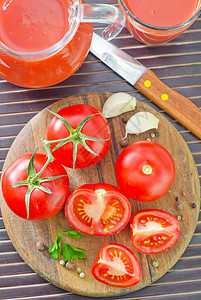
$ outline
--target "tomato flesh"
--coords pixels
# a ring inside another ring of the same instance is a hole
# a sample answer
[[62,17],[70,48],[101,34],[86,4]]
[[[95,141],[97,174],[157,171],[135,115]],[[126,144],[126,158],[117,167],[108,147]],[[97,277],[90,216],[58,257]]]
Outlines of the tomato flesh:
[[122,151],[117,160],[115,167],[116,176],[118,184],[121,190],[129,197],[133,199],[138,201],[149,202],[154,201],[160,198],[165,195],[168,191],[174,180],[175,176],[175,167],[174,162],[169,152],[165,148],[158,144],[153,142],[141,141],[143,142],[137,142],[128,146],[127,148]]
[[97,280],[105,284],[112,286],[125,288],[127,287],[136,285],[140,281],[142,274],[141,267],[139,262],[137,258],[132,251],[128,248],[122,245],[114,243],[110,243],[105,245],[101,248],[95,261],[92,267],[92,274],[95,278]]
[[118,232],[124,228],[127,224],[130,218],[131,214],[131,207],[130,203],[128,199],[117,187],[107,184],[103,184],[99,184],[83,185],[72,192],[69,197],[66,204],[65,209],[66,218],[72,226],[79,231],[84,233],[98,235],[110,235]]
[[162,210],[154,209],[155,210],[149,209],[151,210],[144,210],[136,212],[131,218],[130,222],[130,226],[132,238],[131,237],[133,247],[138,251],[145,254],[155,254],[164,252],[168,250],[178,241],[180,233],[180,226],[178,220],[171,214],[167,212]]

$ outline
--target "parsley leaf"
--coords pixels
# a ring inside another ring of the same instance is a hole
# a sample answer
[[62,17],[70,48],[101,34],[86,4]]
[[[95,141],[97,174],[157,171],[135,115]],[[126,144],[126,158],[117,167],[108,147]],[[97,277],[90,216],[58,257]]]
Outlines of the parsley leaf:
[[53,243],[49,249],[49,253],[51,253],[51,257],[54,259],[58,259],[59,256],[61,252],[61,238],[60,234],[59,234],[56,239],[54,243]]
[[73,239],[78,239],[83,236],[84,236],[84,234],[75,230],[71,230],[67,231],[63,231],[61,232],[69,236],[70,237],[75,238]]
[[60,228],[60,231],[55,241],[50,247],[48,251],[51,253],[51,257],[54,259],[58,259],[60,254],[61,254],[62,249],[61,248],[61,240],[63,240],[63,251],[62,253],[65,261],[70,261],[71,259],[86,258],[87,258],[86,251],[87,250],[83,249],[72,246],[64,241],[63,233],[64,234],[65,234],[72,238],[77,239],[83,236],[84,234],[75,230],[63,231],[59,223],[58,224]]
[[86,251],[86,250],[72,246],[66,243],[65,242],[63,248],[63,252],[64,260],[66,261],[70,261],[71,259],[86,258],[87,258]]
[[63,256],[65,261],[70,261],[73,256],[73,250],[69,244],[65,243],[64,242],[63,251]]

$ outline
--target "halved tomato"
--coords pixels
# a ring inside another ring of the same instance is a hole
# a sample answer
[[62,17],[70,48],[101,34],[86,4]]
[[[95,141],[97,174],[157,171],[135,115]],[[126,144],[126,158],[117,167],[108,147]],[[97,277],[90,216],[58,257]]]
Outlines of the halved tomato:
[[114,243],[109,243],[102,246],[94,263],[91,270],[92,274],[95,278],[97,280],[103,283],[111,286],[120,287],[124,288],[136,285],[140,280],[142,276],[142,272],[140,264],[137,258],[133,252],[128,248],[122,245]]
[[123,229],[127,224],[130,218],[131,214],[131,206],[129,201],[127,197],[116,187],[112,185],[104,183],[97,184],[89,184],[83,185],[73,191],[68,198],[67,202],[65,206],[65,214],[67,219],[73,228],[83,233],[95,235],[105,236],[110,235],[117,233]]
[[146,210],[142,210],[135,213],[131,218],[130,222],[131,236],[132,246],[138,251],[145,254],[155,254],[164,252],[168,250],[178,241],[180,233],[180,226],[178,220],[171,214],[165,211],[157,209],[148,209]]

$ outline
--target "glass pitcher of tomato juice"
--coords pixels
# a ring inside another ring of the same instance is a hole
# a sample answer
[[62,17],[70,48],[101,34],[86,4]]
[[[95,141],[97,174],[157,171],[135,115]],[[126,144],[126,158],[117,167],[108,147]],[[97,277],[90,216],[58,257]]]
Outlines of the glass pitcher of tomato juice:
[[50,86],[58,83],[64,80],[74,73],[82,64],[89,50],[91,41],[93,28],[91,22],[108,23],[109,25],[103,32],[104,38],[110,40],[120,32],[124,25],[124,17],[121,13],[118,8],[110,5],[100,4],[91,5],[82,3],[83,0],[0,0],[0,76],[10,82],[17,85],[25,87],[36,88]]

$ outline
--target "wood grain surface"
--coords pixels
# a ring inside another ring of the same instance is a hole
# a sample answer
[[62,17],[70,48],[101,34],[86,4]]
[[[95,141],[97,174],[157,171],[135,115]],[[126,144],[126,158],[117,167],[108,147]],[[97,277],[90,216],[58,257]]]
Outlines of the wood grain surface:
[[[176,217],[183,216],[180,222],[181,232],[179,240],[175,246],[165,253],[147,256],[139,253],[131,247],[129,225],[118,234],[107,237],[86,236],[77,241],[66,238],[67,242],[73,245],[87,250],[88,259],[76,261],[75,264],[79,265],[86,274],[86,279],[81,279],[75,271],[69,271],[51,258],[47,251],[41,253],[36,246],[37,241],[43,241],[49,248],[59,232],[58,221],[65,230],[71,229],[65,218],[63,210],[55,217],[42,221],[27,221],[16,216],[7,206],[1,195],[1,209],[5,226],[14,246],[24,261],[36,272],[51,283],[65,290],[70,290],[75,293],[87,296],[102,297],[127,294],[142,288],[154,282],[167,272],[179,259],[188,245],[193,235],[197,222],[200,204],[200,192],[198,172],[192,155],[184,140],[171,123],[158,112],[138,100],[135,112],[144,111],[150,111],[159,118],[159,135],[151,139],[151,134],[154,130],[149,131],[138,136],[129,135],[128,143],[149,139],[161,144],[170,152],[174,160],[176,168],[176,177],[170,191],[163,198],[151,203],[144,203],[131,200],[132,212],[142,209],[153,208],[163,209],[171,213]],[[109,242],[115,242],[126,245],[136,254],[141,264],[143,273],[142,280],[136,286],[125,289],[110,287],[96,281],[91,274],[90,270],[101,246]],[[75,170],[67,169],[70,178],[71,190],[83,184],[88,183],[106,182],[117,186],[114,169],[115,162],[122,149],[120,142],[125,133],[125,125],[122,121],[122,115],[108,120],[112,133],[112,143],[109,152],[101,162],[88,168]],[[46,136],[46,129],[52,116],[45,108],[32,119],[28,123],[18,135],[10,149],[4,165],[4,171],[15,159],[28,152],[32,152],[39,146],[39,152],[44,152],[41,142],[41,138]],[[92,105],[101,111],[103,104],[110,94],[106,93],[88,93],[69,97],[56,102],[48,107],[52,111],[56,112],[66,106],[81,103]],[[130,111],[123,116],[128,118],[134,114]],[[159,267],[154,269],[153,262],[159,262]],[[178,202],[183,205],[183,209],[179,208]],[[193,203],[197,204],[195,208],[191,208]],[[174,199],[179,198],[179,202]]]

